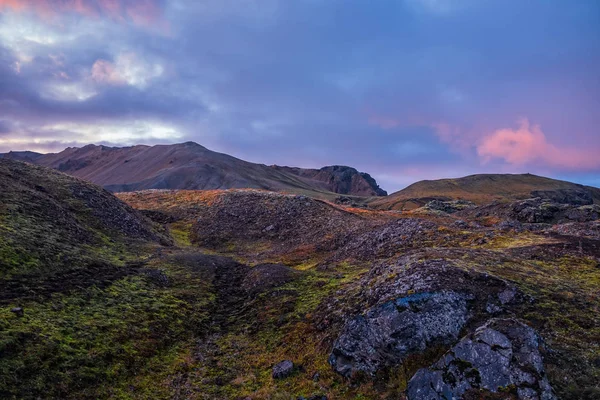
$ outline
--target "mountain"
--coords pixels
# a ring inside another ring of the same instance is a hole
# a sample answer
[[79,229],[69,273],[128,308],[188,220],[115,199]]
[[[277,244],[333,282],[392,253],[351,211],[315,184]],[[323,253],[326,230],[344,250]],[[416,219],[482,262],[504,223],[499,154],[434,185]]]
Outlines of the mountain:
[[5,158],[27,161],[50,167],[103,186],[113,192],[135,191],[149,189],[211,189],[252,188],[276,191],[288,191],[296,193],[319,194],[326,196],[335,193],[360,196],[383,196],[388,193],[379,188],[375,180],[368,174],[359,172],[353,168],[342,166],[332,166],[319,169],[308,169],[272,166],[247,162],[225,154],[214,152],[196,143],[188,142],[182,144],[147,146],[142,145],[121,148],[91,145],[80,148],[69,148],[59,153],[41,155],[29,152],[13,152],[5,154]]
[[37,159],[43,156],[43,154],[30,151],[11,151],[8,153],[0,154],[0,159],[3,158],[19,161],[23,161],[30,162],[34,163],[36,159]]
[[468,200],[480,205],[496,201],[506,201],[517,200],[535,197],[543,197],[560,203],[564,202],[582,204],[600,203],[600,189],[596,188],[538,176],[530,174],[480,174],[454,179],[426,180],[415,183],[382,199],[375,199],[369,203],[372,207],[380,209],[413,209],[422,206],[432,200]]

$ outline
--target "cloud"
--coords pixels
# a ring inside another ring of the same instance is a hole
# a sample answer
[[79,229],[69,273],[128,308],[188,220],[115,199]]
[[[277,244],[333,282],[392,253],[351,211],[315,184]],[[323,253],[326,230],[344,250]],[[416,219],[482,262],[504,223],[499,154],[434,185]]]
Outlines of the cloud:
[[[95,132],[117,144],[137,120],[165,124],[207,147],[253,161],[316,167],[328,164],[349,164],[379,177],[394,171],[402,178],[403,166],[413,166],[424,173],[410,180],[489,171],[521,172],[524,168],[490,152],[480,156],[478,146],[485,152],[483,133],[493,133],[522,114],[543,125],[547,143],[559,148],[560,135],[569,131],[573,148],[599,147],[598,80],[598,1],[582,0],[567,6],[559,2],[546,2],[542,5],[516,0],[384,0],[374,2],[335,0],[170,0],[0,0],[0,120],[11,121],[15,139],[24,139],[24,130],[51,143],[94,141]],[[549,162],[539,155],[525,164],[531,173],[563,173],[567,168],[543,169]],[[167,142],[181,139],[153,133],[130,137],[124,142],[160,140]],[[168,35],[158,34],[153,27],[167,19],[173,28]],[[505,21],[529,28],[526,36],[521,29],[507,30]],[[114,137],[105,136],[111,130],[120,133]],[[390,182],[389,190],[397,189],[399,184]]]
[[510,164],[518,166],[531,165],[578,170],[586,170],[600,167],[600,149],[582,149],[571,147],[559,147],[549,142],[546,136],[539,125],[531,125],[527,119],[521,119],[517,129],[506,128],[497,130],[484,138],[477,147],[477,153],[485,163],[495,159],[500,159]]
[[10,133],[12,129],[12,124],[10,121],[6,120],[0,120],[0,136],[2,136],[2,134]]
[[148,85],[150,81],[161,76],[164,70],[163,66],[157,63],[150,63],[141,59],[134,53],[126,53],[118,55],[114,64],[106,60],[100,59],[93,64],[91,71],[91,78],[97,82],[115,85],[126,84],[140,88],[144,88]]
[[[81,146],[91,143],[108,143],[122,145],[133,145],[141,143],[160,143],[184,140],[185,133],[175,126],[162,122],[150,119],[135,119],[113,122],[75,123],[71,122],[48,124],[35,127],[22,127],[11,125],[10,121],[0,121],[0,152],[15,150],[30,150],[44,152],[63,149],[68,146]],[[7,129],[2,129],[3,125]]]
[[162,1],[158,0],[0,0],[0,12],[7,10],[20,13],[27,12],[31,12],[44,19],[51,19],[67,13],[79,14],[88,17],[104,17],[120,22],[130,22],[136,25],[149,27],[159,25],[166,26],[162,16]]

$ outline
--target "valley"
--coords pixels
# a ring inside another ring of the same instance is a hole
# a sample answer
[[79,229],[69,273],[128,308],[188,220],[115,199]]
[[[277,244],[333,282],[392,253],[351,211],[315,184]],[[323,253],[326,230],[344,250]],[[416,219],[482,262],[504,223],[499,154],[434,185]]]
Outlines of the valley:
[[[253,189],[205,190],[154,190],[120,193],[116,196],[96,186],[47,168],[10,160],[0,160],[0,394],[1,398],[348,399],[424,399],[423,391],[438,387],[468,399],[593,399],[598,397],[599,363],[600,210],[593,200],[560,202],[553,196],[476,205],[466,200],[433,200],[416,209],[399,211],[342,205],[319,198]],[[499,360],[491,370],[477,354]],[[287,369],[273,370],[285,359],[293,364]],[[489,343],[490,348],[477,350],[474,343]],[[426,398],[443,398],[434,389]],[[506,350],[516,356],[504,359]]]

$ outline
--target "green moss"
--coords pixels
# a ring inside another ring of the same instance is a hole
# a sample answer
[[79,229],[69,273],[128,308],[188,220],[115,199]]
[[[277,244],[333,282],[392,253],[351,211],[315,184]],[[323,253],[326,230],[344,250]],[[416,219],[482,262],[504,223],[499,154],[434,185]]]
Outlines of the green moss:
[[169,225],[169,232],[171,236],[174,240],[176,246],[181,247],[187,247],[192,245],[191,240],[191,236],[192,224],[188,222],[182,221],[178,221],[180,222],[173,223]]
[[[175,272],[171,278],[175,281],[173,287],[163,289],[156,287],[142,276],[133,276],[120,280],[103,290],[93,287],[71,295],[55,294],[46,302],[21,302],[26,314],[20,319],[10,312],[11,305],[0,307],[0,398],[42,397],[73,398],[126,397],[131,388],[148,393],[156,391],[156,378],[166,379],[165,374],[192,345],[194,335],[206,324],[210,302],[214,299],[209,291],[202,293],[202,285],[194,285],[194,294],[190,295],[189,281]],[[161,398],[154,393],[153,398]]]

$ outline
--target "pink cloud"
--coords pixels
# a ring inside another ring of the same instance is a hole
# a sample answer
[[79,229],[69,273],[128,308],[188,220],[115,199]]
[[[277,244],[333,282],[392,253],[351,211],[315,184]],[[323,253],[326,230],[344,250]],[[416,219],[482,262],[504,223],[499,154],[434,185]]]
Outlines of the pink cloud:
[[118,72],[114,64],[106,60],[100,59],[93,64],[91,72],[92,79],[98,82],[101,82],[113,84],[121,84],[125,83],[125,81]]
[[88,17],[106,17],[119,22],[124,22],[129,21],[136,25],[148,27],[157,28],[163,31],[168,30],[168,25],[164,19],[160,0],[0,0],[0,12],[7,10],[18,12],[32,12],[45,19],[49,19],[67,13],[73,13],[82,15]]
[[527,119],[520,120],[518,128],[514,129],[508,128],[495,130],[491,134],[481,137],[481,128],[473,127],[469,129],[450,123],[432,121],[416,116],[401,118],[392,117],[368,111],[368,123],[386,130],[410,127],[428,127],[434,130],[440,141],[447,144],[451,150],[464,155],[473,154],[473,149],[482,160],[484,164],[494,160],[502,160],[509,166],[518,166],[533,165],[541,167],[558,168],[577,170],[591,170],[600,168],[600,148],[586,149],[570,147],[560,147],[550,142],[539,125],[531,125]]
[[91,69],[90,76],[95,82],[116,85],[122,85],[127,84],[140,88],[144,88],[153,80],[163,75],[164,68],[161,64],[149,62],[140,57],[135,53],[129,52],[119,54],[113,62],[102,59],[96,60]]
[[482,139],[477,148],[477,152],[485,163],[495,159],[500,159],[510,164],[519,166],[533,164],[541,166],[582,170],[600,168],[600,149],[581,149],[570,147],[559,147],[549,142],[539,125],[531,125],[527,119],[521,119],[517,129],[506,128],[497,130]]
[[20,0],[0,0],[0,10],[7,8],[19,11],[25,8],[26,5],[24,1]]

